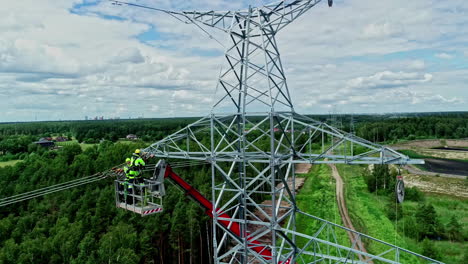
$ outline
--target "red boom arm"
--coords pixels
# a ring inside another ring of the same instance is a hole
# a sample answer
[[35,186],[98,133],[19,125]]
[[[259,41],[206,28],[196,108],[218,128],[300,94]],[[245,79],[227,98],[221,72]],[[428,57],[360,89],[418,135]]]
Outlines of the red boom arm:
[[[205,209],[205,213],[213,219],[213,204],[199,192],[185,181],[173,171],[171,167],[168,164],[163,178],[170,178],[173,182],[179,186]],[[258,244],[259,246],[250,247],[256,252],[267,260],[271,260],[272,253],[266,246],[262,246],[258,241],[251,239],[248,241],[253,244]],[[219,220],[219,224],[220,223],[227,229],[234,233],[237,237],[242,238],[239,224],[235,222],[231,222],[227,220]],[[223,218],[231,218],[228,214],[221,211],[217,208],[218,217]]]

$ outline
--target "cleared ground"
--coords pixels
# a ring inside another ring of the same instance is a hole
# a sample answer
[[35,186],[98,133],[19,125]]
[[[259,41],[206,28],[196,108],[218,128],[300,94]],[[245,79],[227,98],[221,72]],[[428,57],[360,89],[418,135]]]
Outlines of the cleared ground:
[[468,140],[418,140],[395,145],[400,150],[406,149],[415,154],[423,156],[426,164],[418,166],[406,166],[403,175],[406,187],[415,187],[427,193],[450,195],[464,199],[468,199],[468,189],[466,177],[468,176],[468,163],[462,160],[468,160],[468,152],[466,148],[468,145]]
[[0,162],[0,167],[11,166],[12,166],[21,161],[22,160],[12,160],[8,161]]
[[433,176],[421,175],[409,173],[410,174],[403,174],[403,176],[406,187],[416,187],[424,192],[442,194],[454,196],[462,198],[468,199],[468,188],[466,185],[466,179],[449,178],[437,177]]
[[296,164],[295,167],[295,173],[298,174],[305,174],[309,173],[310,169],[311,169],[312,165],[307,163],[299,163],[301,164]]
[[455,140],[449,139],[446,140],[442,139],[433,139],[429,140],[418,140],[403,142],[391,145],[389,146],[395,149],[403,149],[420,148],[433,149],[431,148],[443,147],[468,148],[468,140],[459,139]]
[[399,150],[403,153],[413,158],[424,159],[425,165],[411,166],[404,167],[412,174],[431,176],[437,176],[449,178],[464,178],[468,177],[468,140],[416,140],[396,144],[391,146],[393,148]]
[[414,151],[423,155],[439,158],[448,159],[468,160],[468,151],[461,150],[457,150],[441,149],[431,149],[415,148]]
[[453,174],[457,175],[468,176],[468,162],[451,160],[447,159],[425,159],[425,164],[421,166],[425,169],[432,172],[448,174]]

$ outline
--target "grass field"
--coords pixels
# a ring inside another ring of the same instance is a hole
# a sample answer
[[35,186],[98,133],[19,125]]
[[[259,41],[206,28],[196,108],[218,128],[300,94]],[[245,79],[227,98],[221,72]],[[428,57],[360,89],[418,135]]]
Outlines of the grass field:
[[[398,221],[391,221],[387,216],[386,212],[393,209],[389,196],[376,195],[369,192],[362,176],[364,168],[363,166],[353,166],[339,165],[338,168],[342,177],[345,182],[345,192],[348,209],[354,225],[359,230],[374,237],[418,253],[422,252],[421,244],[414,240],[405,236],[404,230],[410,228],[404,226],[405,222],[401,216],[397,217]],[[426,194],[426,198],[425,202],[433,205],[441,222],[444,226],[449,222],[452,215],[456,215],[462,225],[466,227],[468,223],[468,201],[453,196],[433,194]],[[432,241],[438,251],[442,253],[442,260],[446,263],[463,263],[464,252],[468,251],[468,245],[461,243],[454,243],[447,241]],[[402,206],[403,215],[413,214],[421,203],[410,201],[405,201]],[[375,253],[376,250],[380,250],[379,245],[375,244],[370,244],[368,250]],[[402,263],[419,263],[408,258]]]
[[0,162],[0,167],[11,166],[12,166],[21,161],[22,160],[12,160],[8,161]]
[[56,142],[56,145],[59,146],[65,146],[75,144],[79,144],[81,147],[83,151],[94,146],[98,145],[100,144],[92,144],[84,143],[80,143],[75,139],[72,140],[63,142]]
[[[335,183],[331,176],[331,169],[325,165],[315,165],[308,174],[304,174],[300,176],[306,178],[304,185],[296,196],[298,206],[302,211],[329,221],[342,225],[342,223],[338,208],[336,204],[335,189]],[[317,221],[305,216],[299,215],[296,222],[297,231],[310,235],[315,234],[321,226],[321,222]],[[335,230],[338,244],[349,246],[350,242],[346,232],[340,229],[335,228]],[[307,263],[314,260],[312,256],[302,258]],[[306,242],[306,240],[298,239],[297,241],[300,246],[303,246]],[[322,253],[327,253],[327,248],[321,244],[321,248],[324,252]],[[313,242],[307,249],[309,250],[313,250]],[[330,250],[329,254],[336,254],[337,252],[333,250]],[[319,238],[325,238],[325,232]]]
[[[386,210],[392,210],[390,201],[390,197],[380,196],[373,194],[368,191],[367,186],[362,175],[365,167],[361,166],[338,165],[339,172],[345,183],[345,193],[348,211],[354,225],[357,230],[378,239],[397,246],[419,253],[421,250],[418,245],[405,237],[400,233],[396,232],[395,225],[398,225],[397,221],[391,221],[386,214]],[[367,250],[371,253],[378,253],[387,250],[387,246],[367,240],[366,242]],[[405,254],[401,254],[400,259],[401,263],[419,263],[416,257]],[[386,256],[391,259],[394,256]]]
[[434,241],[435,245],[435,246],[443,256],[442,260],[446,263],[455,263],[464,264],[468,263],[468,262],[466,262],[468,254],[468,245],[467,243],[444,241]]
[[[466,227],[468,226],[468,200],[446,195],[429,193],[431,194],[426,194],[426,202],[433,205],[436,211],[442,225],[446,226],[449,222],[452,216],[455,216],[464,228],[467,233]],[[434,241],[436,247],[443,256],[443,260],[447,263],[464,263],[463,260],[464,254],[468,254],[468,244],[466,243],[445,241]],[[405,210],[415,210],[419,205],[418,203],[410,201],[405,201]]]

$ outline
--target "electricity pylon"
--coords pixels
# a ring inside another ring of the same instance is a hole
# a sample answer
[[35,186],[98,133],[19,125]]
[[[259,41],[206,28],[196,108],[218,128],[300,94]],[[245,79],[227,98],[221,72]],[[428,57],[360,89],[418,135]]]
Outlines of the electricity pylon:
[[[386,263],[397,263],[416,257],[428,263],[440,263],[428,258],[370,237],[355,231],[354,241],[348,245],[340,244],[339,233],[347,229],[304,212],[298,207],[295,190],[295,165],[300,163],[321,164],[325,163],[342,164],[422,164],[422,160],[413,160],[393,150],[366,140],[295,112],[276,40],[277,33],[321,1],[319,0],[282,1],[260,7],[251,7],[242,11],[177,12],[117,1],[112,1],[119,5],[124,4],[164,12],[184,22],[217,29],[229,35],[230,44],[225,52],[226,68],[219,76],[218,86],[223,92],[208,115],[143,150],[156,157],[172,159],[201,160],[211,163],[212,187],[213,219],[213,250],[215,263],[371,263],[373,259]],[[297,231],[297,219],[306,219],[316,227],[311,233],[307,234]],[[359,240],[380,245],[371,253],[362,250],[357,245]],[[219,221],[239,223],[241,236],[234,234]],[[272,252],[270,257],[258,251],[258,241]]]

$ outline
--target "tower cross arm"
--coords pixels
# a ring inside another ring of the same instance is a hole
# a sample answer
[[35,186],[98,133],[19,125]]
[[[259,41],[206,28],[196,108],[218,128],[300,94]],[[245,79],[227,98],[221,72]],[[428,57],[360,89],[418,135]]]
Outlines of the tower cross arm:
[[221,30],[228,33],[235,27],[236,27],[245,20],[250,20],[250,22],[259,26],[258,21],[255,17],[260,17],[262,26],[273,29],[277,32],[296,19],[322,0],[284,0],[272,3],[259,7],[249,8],[249,10],[227,11],[175,11],[154,7],[147,6],[129,2],[116,0],[107,0],[116,5],[124,5],[142,8],[165,13],[187,24],[201,24]]
[[240,17],[247,16],[246,12],[236,11],[238,12],[226,11],[184,11],[180,14],[184,15],[187,20],[193,23],[198,23],[221,30],[225,32],[229,32],[233,26],[235,22],[235,16]]
[[278,2],[269,4],[264,6],[260,8],[260,13],[265,21],[266,25],[270,26],[277,32],[302,15],[306,12],[311,8],[318,4],[322,0],[298,0],[292,1],[285,0]]
[[173,17],[178,20],[187,24],[201,24],[222,30],[222,31],[229,32],[232,27],[232,21],[235,16],[241,17],[243,16],[247,16],[247,12],[239,11],[178,11],[168,10],[160,8],[147,6],[129,2],[116,0],[109,0],[112,4],[117,5],[124,5],[146,9],[159,12],[165,13]]
[[[186,11],[180,12],[186,16],[186,18],[192,22],[198,22],[208,26],[222,30],[226,32],[230,32],[232,28],[237,27],[236,23],[241,23],[241,21],[249,19],[255,26],[272,28],[277,32],[290,23],[299,17],[322,0],[283,0],[281,1],[272,3],[259,7],[249,8],[249,10],[239,11]],[[261,25],[257,23],[258,21],[255,17],[259,16],[262,22]]]

